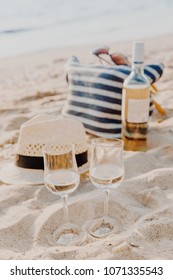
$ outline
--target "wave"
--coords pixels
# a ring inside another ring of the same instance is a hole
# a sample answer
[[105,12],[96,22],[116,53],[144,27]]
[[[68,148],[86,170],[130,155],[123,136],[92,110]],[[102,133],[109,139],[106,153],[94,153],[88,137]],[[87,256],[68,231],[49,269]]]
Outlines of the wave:
[[35,30],[37,28],[18,28],[14,29],[8,29],[0,31],[0,34],[12,34],[27,32]]
[[[74,17],[68,18],[60,18],[56,19],[56,17],[52,23],[43,23],[38,25],[39,24],[34,24],[34,20],[36,19],[33,19],[32,25],[27,27],[7,28],[1,29],[0,31],[0,35],[7,34],[12,34],[23,33],[38,30],[52,28],[65,25],[79,23],[79,24],[85,21],[87,22],[97,17],[98,20],[99,16],[102,16],[102,14],[96,13],[92,13],[94,14],[83,16]],[[45,17],[45,22],[46,22],[46,18]]]

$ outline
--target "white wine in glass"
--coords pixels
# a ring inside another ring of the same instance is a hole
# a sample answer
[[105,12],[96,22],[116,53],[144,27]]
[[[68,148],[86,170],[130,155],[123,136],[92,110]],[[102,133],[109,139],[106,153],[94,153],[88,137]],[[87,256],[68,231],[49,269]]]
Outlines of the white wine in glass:
[[94,185],[99,188],[103,188],[106,186],[109,188],[114,188],[120,184],[123,179],[122,168],[121,168],[117,165],[111,164],[107,163],[109,164],[102,164],[98,165],[92,169],[91,170],[90,174],[90,178]]
[[63,169],[61,170],[57,170],[47,174],[47,176],[45,176],[45,183],[47,187],[52,193],[57,194],[63,196],[64,194],[68,194],[72,192],[78,187],[79,181],[79,176],[76,172],[68,170]]
[[90,179],[93,184],[98,188],[102,189],[104,192],[104,212],[103,216],[90,222],[88,226],[89,233],[93,236],[98,238],[106,236],[116,231],[118,223],[114,218],[108,215],[109,191],[118,187],[123,180],[124,176],[123,150],[123,141],[118,139],[106,139],[98,138],[92,140],[91,151],[90,174]]
[[69,194],[75,191],[78,186],[80,182],[80,175],[78,171],[75,155],[75,147],[72,143],[64,146],[64,148],[59,151],[52,149],[52,146],[43,148],[44,162],[44,176],[45,184],[49,191],[60,196],[62,200],[63,205],[65,214],[65,223],[57,229],[55,231],[53,235],[59,245],[72,245],[77,243],[84,238],[84,231],[77,225],[72,224],[69,220],[69,213],[67,199]]

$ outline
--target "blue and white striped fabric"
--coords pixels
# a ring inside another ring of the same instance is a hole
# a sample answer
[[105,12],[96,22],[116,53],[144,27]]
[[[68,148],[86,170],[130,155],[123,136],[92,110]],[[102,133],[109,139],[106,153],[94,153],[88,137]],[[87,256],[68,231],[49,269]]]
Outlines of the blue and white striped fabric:
[[[63,107],[62,114],[65,117],[72,117],[78,119],[84,124],[86,131],[97,136],[106,137],[108,138],[121,137],[121,111],[122,95],[123,81],[128,76],[131,71],[130,66],[111,66],[81,64],[76,57],[72,57],[67,64],[67,72],[70,91],[65,106]],[[163,64],[155,64],[151,65],[144,66],[144,71],[150,82],[153,83],[160,78],[163,72],[164,66]],[[151,100],[150,105],[150,115],[152,114],[153,108],[152,98]]]

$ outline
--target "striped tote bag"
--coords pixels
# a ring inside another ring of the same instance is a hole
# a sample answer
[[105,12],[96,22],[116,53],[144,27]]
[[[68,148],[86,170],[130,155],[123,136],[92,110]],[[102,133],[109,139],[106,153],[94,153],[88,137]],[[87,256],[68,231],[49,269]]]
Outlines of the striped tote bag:
[[[130,66],[122,65],[116,66],[81,64],[77,58],[73,56],[67,63],[66,68],[69,86],[69,93],[65,104],[62,110],[62,116],[67,117],[76,118],[82,122],[87,132],[94,135],[107,138],[121,137],[121,130],[122,126],[121,121],[122,89],[124,79],[130,74],[131,70]],[[162,63],[158,64],[144,65],[144,71],[151,84],[159,79],[163,73],[164,65]],[[150,103],[150,115],[152,114],[153,108],[152,97]]]

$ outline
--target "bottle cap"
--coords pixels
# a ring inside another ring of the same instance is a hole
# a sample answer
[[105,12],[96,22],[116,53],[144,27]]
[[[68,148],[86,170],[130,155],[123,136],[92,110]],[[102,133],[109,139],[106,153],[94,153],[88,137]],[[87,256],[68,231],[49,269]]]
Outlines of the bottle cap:
[[133,43],[133,47],[132,58],[133,62],[143,62],[144,58],[144,43],[142,42],[135,42]]

